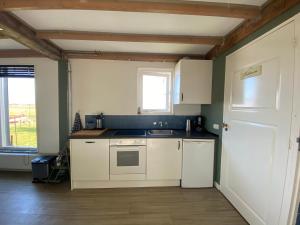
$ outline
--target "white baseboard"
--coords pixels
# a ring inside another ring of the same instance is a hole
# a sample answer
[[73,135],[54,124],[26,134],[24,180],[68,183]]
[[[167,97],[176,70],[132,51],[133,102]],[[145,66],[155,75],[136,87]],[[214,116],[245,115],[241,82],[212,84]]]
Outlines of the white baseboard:
[[83,181],[73,180],[71,183],[71,188],[72,190],[76,189],[80,189],[101,188],[120,188],[139,187],[153,187],[176,186],[180,186],[180,180],[156,181]]
[[216,182],[214,182],[214,187],[218,190],[220,190],[220,185]]

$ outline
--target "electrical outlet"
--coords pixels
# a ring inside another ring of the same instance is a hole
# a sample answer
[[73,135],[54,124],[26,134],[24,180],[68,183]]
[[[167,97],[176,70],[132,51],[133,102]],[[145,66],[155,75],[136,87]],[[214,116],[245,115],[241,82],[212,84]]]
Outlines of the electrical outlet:
[[219,130],[220,127],[219,124],[213,124],[213,129],[218,130]]

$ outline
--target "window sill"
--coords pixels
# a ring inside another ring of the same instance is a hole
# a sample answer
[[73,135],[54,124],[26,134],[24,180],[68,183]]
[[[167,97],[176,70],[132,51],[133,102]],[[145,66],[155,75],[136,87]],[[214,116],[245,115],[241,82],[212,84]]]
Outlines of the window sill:
[[173,115],[173,113],[172,112],[160,111],[140,111],[142,112],[138,115]]
[[3,147],[1,148],[0,149],[0,155],[1,153],[6,154],[12,154],[16,155],[21,154],[37,154],[38,152],[37,148],[23,148],[7,147]]

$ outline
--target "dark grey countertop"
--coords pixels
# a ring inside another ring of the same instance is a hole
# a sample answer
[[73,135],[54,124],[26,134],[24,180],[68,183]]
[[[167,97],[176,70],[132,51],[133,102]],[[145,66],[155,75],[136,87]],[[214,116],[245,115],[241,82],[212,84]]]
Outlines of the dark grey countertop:
[[209,132],[204,131],[200,132],[195,131],[187,132],[184,130],[174,130],[174,134],[172,135],[149,135],[146,129],[143,130],[134,130],[137,131],[144,131],[145,135],[132,135],[128,136],[122,135],[117,135],[116,133],[121,130],[108,130],[101,135],[97,136],[77,136],[75,137],[71,135],[70,134],[69,139],[112,139],[131,138],[172,138],[193,139],[216,139],[219,137],[218,136]]

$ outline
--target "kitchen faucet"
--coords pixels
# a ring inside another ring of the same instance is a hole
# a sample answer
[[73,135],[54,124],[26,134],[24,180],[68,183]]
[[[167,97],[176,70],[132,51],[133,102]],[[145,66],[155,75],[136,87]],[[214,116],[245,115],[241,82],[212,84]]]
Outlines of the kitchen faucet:
[[156,126],[158,125],[161,129],[162,128],[165,126],[168,126],[168,122],[166,121],[164,122],[161,121],[157,122],[153,122],[153,125]]

